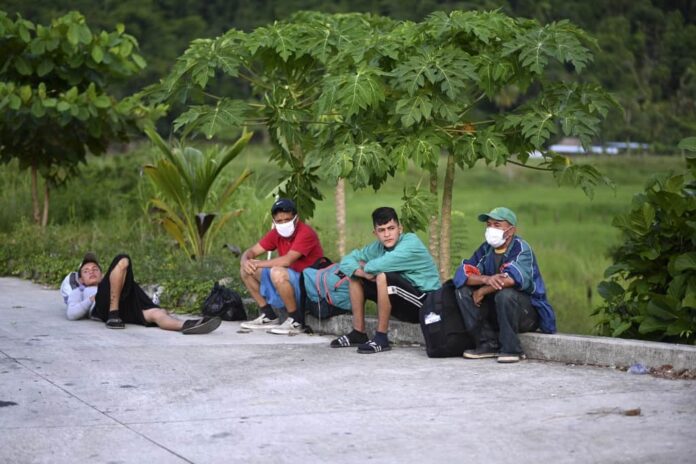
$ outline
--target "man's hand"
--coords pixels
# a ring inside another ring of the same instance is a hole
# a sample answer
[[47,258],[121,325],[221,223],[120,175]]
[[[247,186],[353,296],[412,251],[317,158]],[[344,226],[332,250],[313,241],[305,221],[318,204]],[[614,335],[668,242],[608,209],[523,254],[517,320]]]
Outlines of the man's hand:
[[503,289],[507,280],[510,277],[506,274],[496,274],[491,276],[483,276],[483,280],[485,285],[487,285],[491,287],[497,291]]
[[376,276],[365,272],[362,268],[358,268],[354,273],[354,276],[360,277],[370,281],[374,281],[376,278]]
[[484,287],[480,287],[472,292],[472,297],[474,304],[478,307],[480,307],[482,301],[486,294],[484,290],[483,291]]
[[252,275],[257,271],[258,267],[258,263],[259,261],[255,259],[247,259],[243,264],[243,271],[247,274]]

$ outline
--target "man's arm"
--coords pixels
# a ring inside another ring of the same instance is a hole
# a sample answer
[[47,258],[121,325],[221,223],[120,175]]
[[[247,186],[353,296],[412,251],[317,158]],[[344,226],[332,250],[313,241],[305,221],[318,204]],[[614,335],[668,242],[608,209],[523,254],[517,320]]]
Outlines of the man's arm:
[[470,275],[465,283],[468,286],[480,286],[472,292],[472,299],[478,307],[485,296],[496,292],[508,287],[513,287],[517,283],[506,273],[489,276],[485,275]]
[[256,257],[267,251],[258,243],[257,243],[243,253],[240,259],[240,263],[242,271],[248,274],[254,274],[258,268],[268,268],[276,266],[283,267],[288,267],[303,256],[302,254],[291,249],[286,255],[267,260],[258,260]]
[[86,289],[82,287],[79,287],[72,290],[68,297],[66,312],[66,316],[68,320],[78,320],[86,317],[94,301],[94,296],[86,298],[83,296]]
[[362,268],[368,260],[368,255],[367,250],[375,243],[368,245],[361,249],[355,249],[341,259],[339,266],[340,271],[344,273],[346,276],[353,277],[362,277],[367,278]]
[[402,272],[413,268],[415,263],[421,263],[425,261],[432,261],[432,258],[420,239],[414,234],[410,233],[404,235],[399,243],[391,250],[377,257],[368,260],[363,269],[368,273],[374,275],[385,272]]

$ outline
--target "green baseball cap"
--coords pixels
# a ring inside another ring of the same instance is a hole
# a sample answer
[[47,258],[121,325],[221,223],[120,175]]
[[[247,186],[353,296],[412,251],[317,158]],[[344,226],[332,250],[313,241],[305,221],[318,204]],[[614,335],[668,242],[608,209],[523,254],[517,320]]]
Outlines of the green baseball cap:
[[511,210],[507,208],[503,207],[496,207],[488,213],[480,214],[478,217],[479,221],[484,222],[490,219],[507,221],[509,223],[513,226],[516,226],[517,220],[515,213]]

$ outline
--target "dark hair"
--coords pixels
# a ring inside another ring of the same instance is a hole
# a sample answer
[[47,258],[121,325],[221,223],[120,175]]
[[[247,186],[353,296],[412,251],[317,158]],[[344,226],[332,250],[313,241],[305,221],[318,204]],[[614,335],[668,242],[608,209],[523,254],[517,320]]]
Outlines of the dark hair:
[[389,207],[379,207],[372,212],[373,227],[376,227],[380,225],[383,225],[393,220],[398,224],[399,224],[398,216],[396,212],[393,208]]
[[284,212],[288,213],[297,214],[297,209],[295,204],[292,200],[285,198],[279,198],[272,206],[271,211],[271,215],[274,216],[279,212]]
[[97,258],[95,254],[91,252],[87,252],[84,256],[80,265],[78,268],[78,275],[82,276],[81,275],[81,271],[84,266],[89,263],[94,263],[100,270],[101,272],[101,267],[98,262]]

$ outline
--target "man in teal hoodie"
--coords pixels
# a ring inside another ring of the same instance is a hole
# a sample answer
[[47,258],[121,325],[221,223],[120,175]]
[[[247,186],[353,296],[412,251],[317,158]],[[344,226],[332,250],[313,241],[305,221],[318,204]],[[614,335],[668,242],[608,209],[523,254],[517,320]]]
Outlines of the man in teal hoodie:
[[[372,212],[372,217],[375,235],[377,240],[360,249],[356,249],[342,259],[339,270],[350,278],[350,295],[353,318],[353,331],[332,341],[330,346],[336,348],[357,346],[359,353],[375,353],[390,350],[387,334],[389,319],[392,314],[399,320],[415,323],[419,321],[418,313],[428,292],[436,290],[441,286],[437,269],[433,260],[427,249],[415,233],[404,233],[395,210],[389,207],[381,207]],[[374,338],[369,341],[365,330],[364,307],[367,299],[377,302],[378,312],[378,325]]]

